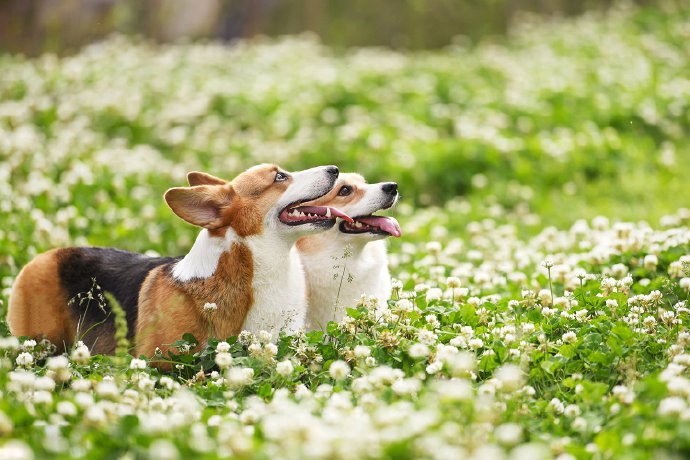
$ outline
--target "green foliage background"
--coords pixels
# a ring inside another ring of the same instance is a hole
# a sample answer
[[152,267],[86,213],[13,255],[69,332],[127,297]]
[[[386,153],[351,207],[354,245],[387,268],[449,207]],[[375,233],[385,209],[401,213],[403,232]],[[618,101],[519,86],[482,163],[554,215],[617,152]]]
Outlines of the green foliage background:
[[[526,377],[536,394],[506,395],[506,410],[494,413],[496,424],[519,423],[523,441],[548,443],[556,436],[576,440],[565,450],[578,458],[594,458],[591,448],[649,459],[658,450],[670,455],[688,452],[688,427],[672,412],[659,415],[657,408],[670,393],[658,375],[671,359],[670,346],[683,357],[689,336],[676,322],[659,320],[644,330],[623,321],[635,307],[654,320],[667,309],[687,323],[688,291],[675,279],[688,276],[677,260],[689,250],[683,236],[689,213],[679,213],[661,227],[674,227],[646,242],[647,228],[622,225],[610,231],[626,247],[616,256],[587,259],[592,245],[609,244],[608,223],[561,233],[544,226],[568,227],[576,220],[596,216],[656,221],[688,203],[690,192],[690,73],[690,8],[670,3],[658,8],[617,7],[605,15],[594,12],[573,20],[521,22],[502,43],[458,44],[438,51],[402,52],[371,48],[334,51],[309,36],[238,43],[232,47],[213,43],[162,45],[115,37],[68,57],[0,57],[0,271],[4,306],[17,271],[36,253],[55,246],[89,244],[177,255],[189,249],[197,230],[175,219],[160,197],[168,187],[184,184],[186,171],[199,169],[230,178],[250,165],[269,160],[291,170],[331,163],[365,174],[371,181],[397,180],[404,198],[397,210],[406,236],[391,245],[391,262],[415,305],[408,325],[380,323],[365,305],[350,312],[359,329],[353,332],[330,325],[326,334],[280,338],[277,359],[295,359],[295,373],[279,377],[273,361],[250,355],[247,345],[230,340],[235,362],[255,370],[257,378],[231,395],[204,380],[191,381],[192,372],[214,366],[214,343],[197,356],[182,353],[176,383],[188,384],[206,402],[197,419],[205,423],[218,411],[238,433],[243,426],[237,416],[254,394],[269,401],[276,389],[334,383],[336,392],[349,389],[353,381],[333,382],[328,367],[360,344],[370,345],[377,362],[403,370],[406,380],[424,376],[413,410],[438,409],[437,378],[425,375],[427,359],[412,358],[407,350],[422,329],[439,331],[435,347],[459,336],[457,325],[467,325],[487,341],[476,350],[478,386],[492,379],[497,368],[511,362],[508,340],[494,326],[512,326],[525,341]],[[155,438],[138,427],[150,427],[132,414],[118,419],[117,425],[92,423],[78,414],[63,428],[94,457],[132,449],[143,457]],[[175,385],[161,389],[158,371],[133,368],[100,356],[70,368],[74,375],[100,381],[107,374],[121,374],[120,387],[138,388],[137,378],[157,387],[142,390],[142,398],[170,397]],[[39,445],[45,438],[31,423],[54,414],[51,404],[32,414],[20,397],[0,400],[0,410],[12,415],[16,432]],[[466,298],[434,299],[412,289],[421,282],[445,287],[446,276],[458,274],[480,296],[484,312]],[[579,285],[538,270],[540,260],[558,251],[571,275],[580,268],[597,275]],[[485,422],[473,405],[477,387],[470,401],[453,402],[455,410],[437,412],[472,431]],[[623,264],[635,281],[629,292],[605,290],[600,281],[615,262]],[[553,398],[581,406],[585,429],[561,417]],[[402,437],[383,452],[390,457],[413,456],[414,439]],[[560,295],[562,314],[577,300],[586,321],[546,311]],[[183,455],[192,455],[193,433],[184,425],[174,440]],[[384,405],[406,399],[385,387],[375,398]],[[7,369],[17,361],[3,360],[0,387],[10,387]],[[612,393],[619,384],[636,395],[632,403]],[[260,429],[249,438],[258,452],[267,441]],[[352,359],[354,375],[366,376],[370,368]],[[202,426],[216,440],[223,438],[220,428]],[[54,397],[77,400],[70,387]],[[506,282],[477,281],[485,272]],[[545,298],[521,294],[527,284]],[[657,263],[645,263],[647,251],[660,255]],[[577,332],[574,343],[562,343],[567,331]],[[527,332],[515,327],[529,321],[537,328]],[[533,235],[542,230],[534,240],[518,240],[515,234]],[[34,372],[47,372],[39,358]],[[509,271],[524,277],[504,281]],[[624,239],[630,233],[645,243]]]

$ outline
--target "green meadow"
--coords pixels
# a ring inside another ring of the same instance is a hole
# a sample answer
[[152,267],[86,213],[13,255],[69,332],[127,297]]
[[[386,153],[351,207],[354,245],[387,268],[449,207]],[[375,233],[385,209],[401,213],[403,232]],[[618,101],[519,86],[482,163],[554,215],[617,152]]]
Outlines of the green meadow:
[[690,78],[690,9],[671,2],[656,8],[624,6],[567,20],[530,19],[514,25],[509,36],[473,43],[461,41],[440,50],[406,52],[375,48],[332,50],[310,35],[236,42],[161,45],[117,35],[66,57],[0,55],[0,316],[4,319],[15,276],[34,255],[54,247],[85,245],[110,246],[155,255],[183,255],[199,231],[176,217],[161,198],[167,188],[184,185],[187,171],[200,170],[229,179],[252,165],[269,161],[292,171],[329,163],[362,174],[371,182],[398,181],[403,200],[389,212],[400,220],[404,236],[389,243],[389,262],[395,290],[385,309],[369,298],[343,300],[349,316],[318,331],[290,336],[278,331],[215,338],[199,353],[191,353],[196,337],[179,337],[174,370],[162,373],[141,357],[93,355],[78,345],[63,356],[52,356],[50,343],[11,337],[4,321],[0,322],[0,458],[25,459],[345,458],[592,459],[688,458],[690,448]]

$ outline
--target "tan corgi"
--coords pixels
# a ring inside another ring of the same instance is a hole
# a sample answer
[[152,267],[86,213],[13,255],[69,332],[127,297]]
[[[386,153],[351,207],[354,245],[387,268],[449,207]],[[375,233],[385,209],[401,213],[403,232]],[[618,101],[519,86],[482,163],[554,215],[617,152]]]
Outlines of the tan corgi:
[[[15,281],[10,300],[8,320],[11,331],[15,336],[46,337],[64,350],[81,339],[96,353],[112,353],[114,349],[114,322],[108,302],[98,293],[86,294],[94,284],[113,295],[125,310],[130,333],[136,344],[135,355],[152,356],[157,347],[164,351],[184,333],[190,332],[202,343],[208,339],[210,317],[217,337],[222,338],[237,334],[244,329],[252,331],[267,330],[295,332],[304,326],[306,313],[305,282],[299,258],[293,247],[299,237],[333,228],[337,217],[348,217],[332,207],[299,206],[331,191],[339,175],[338,167],[328,165],[290,174],[275,165],[264,164],[249,169],[229,182],[204,173],[194,172],[188,175],[190,187],[171,188],[164,197],[173,212],[186,221],[202,228],[191,250],[185,257],[152,257],[109,248],[69,248],[55,249],[38,256],[25,266]],[[205,304],[215,304],[217,308],[212,314],[204,310]]]
[[368,184],[360,174],[348,173],[341,175],[332,191],[320,198],[307,204],[336,207],[353,218],[353,222],[345,221],[325,232],[300,238],[297,245],[307,279],[308,299],[307,330],[324,329],[329,321],[341,321],[347,308],[354,306],[362,294],[375,297],[383,304],[390,298],[391,284],[387,261],[386,236],[401,237],[401,229],[395,218],[372,215],[377,211],[392,207],[399,197],[397,184],[392,182]]

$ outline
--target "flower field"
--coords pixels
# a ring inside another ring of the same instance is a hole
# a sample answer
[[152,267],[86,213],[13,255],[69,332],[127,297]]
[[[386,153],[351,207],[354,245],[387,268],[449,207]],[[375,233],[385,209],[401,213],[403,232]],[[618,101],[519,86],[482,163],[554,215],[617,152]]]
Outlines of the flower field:
[[[257,458],[605,459],[686,458],[690,453],[690,141],[690,9],[670,2],[660,9],[616,8],[605,16],[588,15],[567,21],[528,20],[503,42],[458,43],[444,50],[408,53],[377,49],[331,51],[309,36],[235,43],[156,45],[117,36],[67,57],[0,56],[0,309],[3,319],[15,276],[34,255],[55,246],[98,245],[173,256],[189,250],[197,231],[174,217],[161,197],[167,188],[184,184],[186,171],[203,170],[229,178],[252,164],[275,161],[289,170],[330,163],[365,174],[371,181],[396,180],[404,200],[392,213],[400,220],[404,236],[388,245],[395,290],[385,309],[369,298],[351,299],[347,318],[324,331],[289,336],[273,331],[215,339],[194,355],[195,337],[179,337],[173,371],[162,372],[127,354],[124,340],[116,357],[94,355],[80,343],[64,356],[53,356],[50,343],[11,337],[0,321],[0,458],[172,459]],[[347,271],[347,254],[333,264]]]

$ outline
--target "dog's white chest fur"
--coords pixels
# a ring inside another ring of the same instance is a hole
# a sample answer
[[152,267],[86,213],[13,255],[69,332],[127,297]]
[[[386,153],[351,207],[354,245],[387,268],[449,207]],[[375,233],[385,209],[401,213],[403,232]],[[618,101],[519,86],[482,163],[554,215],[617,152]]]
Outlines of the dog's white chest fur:
[[324,250],[313,253],[301,252],[307,282],[308,294],[307,330],[324,329],[329,321],[339,321],[344,317],[346,308],[354,307],[362,294],[376,297],[381,305],[390,298],[391,290],[390,276],[387,263],[386,244],[383,240],[369,242],[363,246],[351,248],[351,257],[342,258],[346,248],[337,245],[329,246]]
[[242,329],[256,333],[261,330],[273,331],[275,336],[281,330],[291,335],[304,328],[306,313],[306,290],[303,269],[296,249],[279,238],[267,235],[246,238],[246,243],[251,250],[254,266],[253,289],[254,301],[245,319]]

